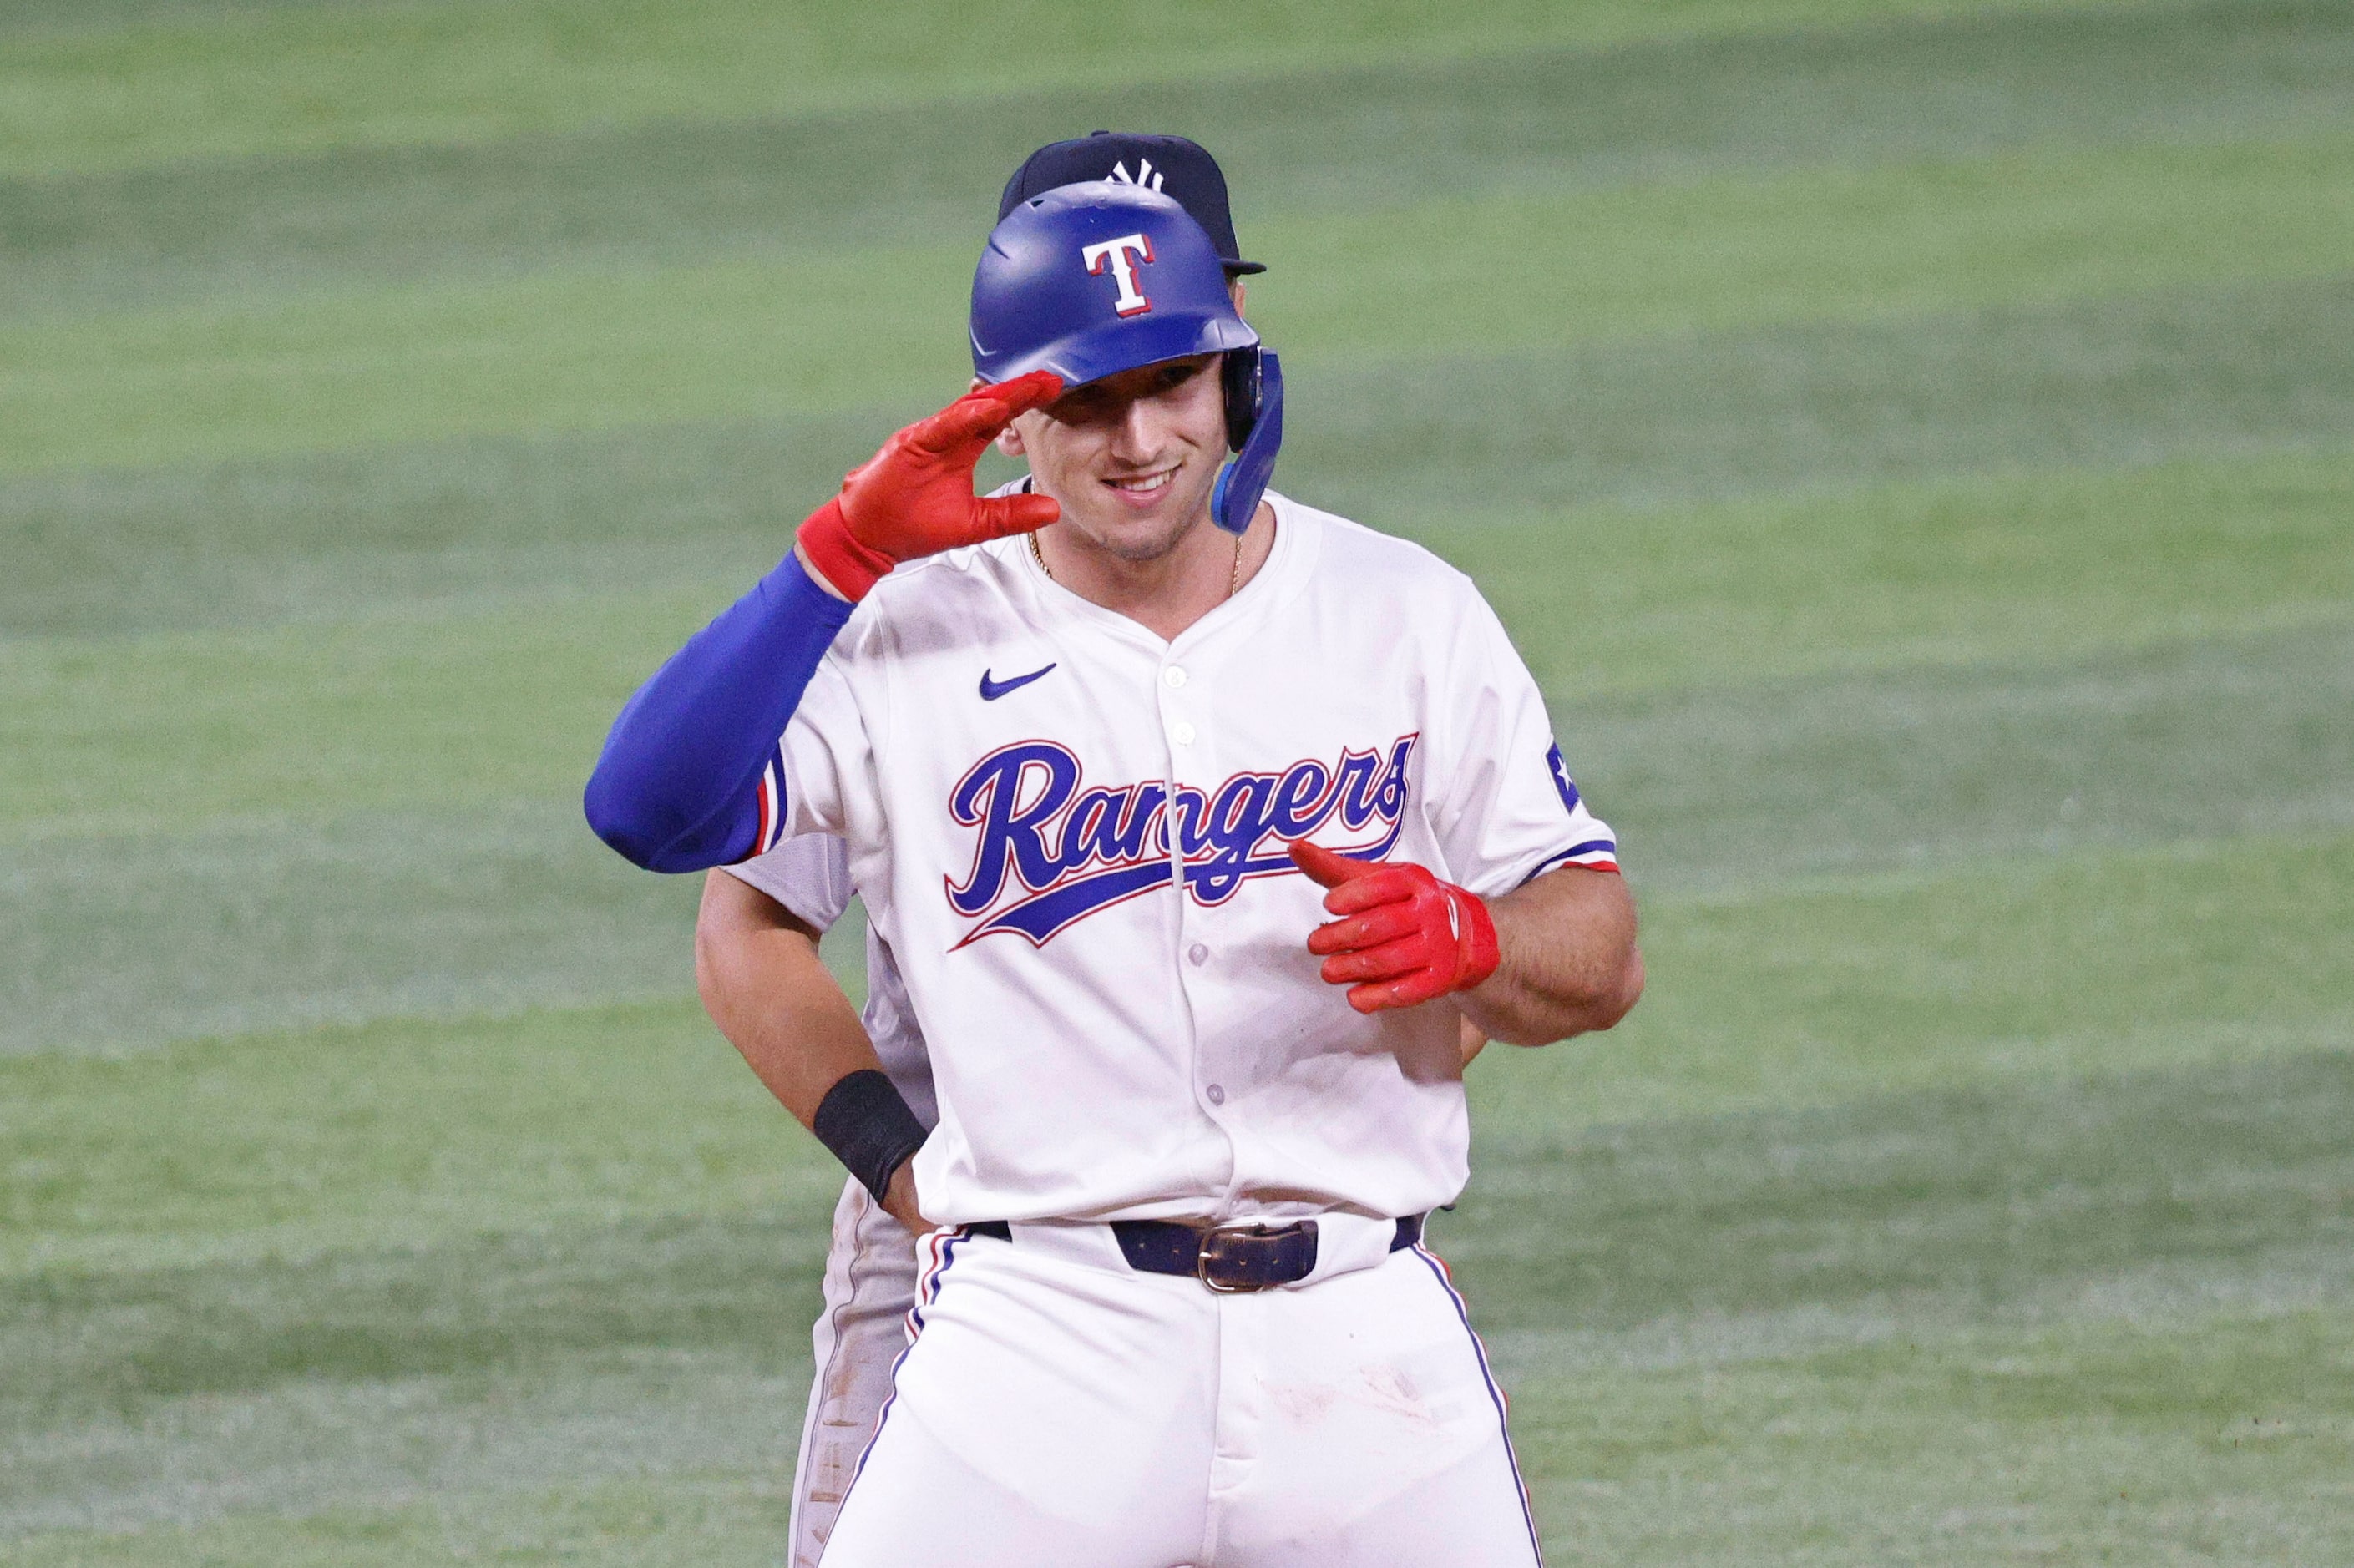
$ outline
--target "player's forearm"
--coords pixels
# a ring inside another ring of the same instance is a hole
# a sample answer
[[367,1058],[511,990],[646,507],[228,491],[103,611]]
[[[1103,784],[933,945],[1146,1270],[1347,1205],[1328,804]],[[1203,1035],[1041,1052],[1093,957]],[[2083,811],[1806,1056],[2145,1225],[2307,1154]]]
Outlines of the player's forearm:
[[790,555],[753,589],[699,632],[640,688],[616,719],[584,794],[584,811],[599,836],[634,864],[665,873],[699,870],[739,861],[761,849],[760,783],[803,694],[853,607],[815,583],[797,556]]
[[767,1088],[806,1127],[811,1127],[827,1093],[851,1073],[881,1069],[881,1062],[854,1008],[820,957],[815,934],[790,918],[775,902],[723,872],[707,877],[695,940],[697,984],[705,1010]]
[[725,873],[708,875],[696,928],[697,986],[707,1012],[769,1091],[871,1189],[888,1180],[878,1196],[891,1213],[917,1234],[929,1228],[920,1216],[908,1156],[922,1140],[923,1131],[883,1074],[879,1058],[858,1014],[818,955],[818,934],[769,896]]
[[1538,1045],[1614,1026],[1636,1004],[1645,982],[1633,902],[1620,875],[1568,866],[1543,875],[1521,889],[1489,901],[1501,961],[1489,980],[1455,998],[1469,1023],[1490,1037],[1522,1045]]
[[[1041,495],[972,496],[972,471],[981,451],[1013,419],[1059,397],[1062,382],[1051,372],[1036,371],[970,391],[938,414],[899,431],[798,528],[795,547],[754,589],[699,632],[636,693],[617,719],[584,794],[584,811],[599,837],[634,863],[654,871],[692,871],[736,863],[768,849],[784,811],[784,782],[779,741],[823,657],[859,600],[897,563],[1045,525],[1060,515],[1056,502]],[[779,764],[774,789],[764,797],[760,783],[772,760]]]

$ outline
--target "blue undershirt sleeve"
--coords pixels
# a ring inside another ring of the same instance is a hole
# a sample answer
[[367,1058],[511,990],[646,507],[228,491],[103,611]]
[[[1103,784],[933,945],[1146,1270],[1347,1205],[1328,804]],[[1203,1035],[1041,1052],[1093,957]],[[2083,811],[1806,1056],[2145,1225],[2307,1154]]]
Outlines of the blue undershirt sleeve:
[[[647,869],[671,873],[702,870],[742,860],[761,847],[760,779],[812,677],[854,607],[818,586],[790,552],[758,585],[695,635],[640,688],[618,715],[584,793],[584,812],[597,835],[631,863]],[[784,802],[781,769],[773,809],[781,816]]]

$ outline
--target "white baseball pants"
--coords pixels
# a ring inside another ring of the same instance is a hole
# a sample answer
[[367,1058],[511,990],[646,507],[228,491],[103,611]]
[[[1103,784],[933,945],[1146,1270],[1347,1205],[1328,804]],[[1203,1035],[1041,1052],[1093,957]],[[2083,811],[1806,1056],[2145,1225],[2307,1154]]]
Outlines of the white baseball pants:
[[1013,1242],[948,1233],[927,1237],[910,1340],[873,1441],[856,1467],[821,1557],[826,1568],[1527,1568],[1541,1560],[1504,1426],[1502,1401],[1441,1263],[1419,1246],[1381,1255],[1372,1265],[1252,1295],[1215,1296],[1194,1280],[1131,1270],[1105,1226],[1016,1226]]

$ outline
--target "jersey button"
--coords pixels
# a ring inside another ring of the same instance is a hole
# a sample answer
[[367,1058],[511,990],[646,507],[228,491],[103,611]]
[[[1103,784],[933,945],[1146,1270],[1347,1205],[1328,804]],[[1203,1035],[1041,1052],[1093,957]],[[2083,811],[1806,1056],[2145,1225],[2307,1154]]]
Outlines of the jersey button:
[[1205,963],[1208,957],[1208,949],[1205,945],[1195,943],[1189,948],[1187,956],[1190,961],[1197,967]]
[[1188,677],[1187,673],[1182,666],[1171,665],[1164,670],[1162,678],[1166,685],[1173,689],[1183,687],[1187,683]]
[[1220,1085],[1213,1083],[1206,1087],[1205,1096],[1214,1106],[1222,1106],[1225,1099],[1225,1092]]
[[1180,721],[1172,726],[1171,732],[1172,737],[1178,746],[1191,746],[1196,738],[1195,727],[1188,721]]

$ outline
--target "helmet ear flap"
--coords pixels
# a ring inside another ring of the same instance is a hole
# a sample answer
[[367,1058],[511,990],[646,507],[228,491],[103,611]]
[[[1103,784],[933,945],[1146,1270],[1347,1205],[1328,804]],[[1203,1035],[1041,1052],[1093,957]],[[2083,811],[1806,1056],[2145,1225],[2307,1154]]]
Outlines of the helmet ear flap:
[[[1223,465],[1212,489],[1211,514],[1215,524],[1239,535],[1247,530],[1270,478],[1283,434],[1283,382],[1278,355],[1255,347],[1246,351],[1251,362],[1250,385],[1252,417],[1246,434],[1239,440],[1237,454]],[[1234,428],[1233,412],[1241,400],[1235,397],[1229,383],[1229,435]],[[1229,363],[1238,355],[1229,353]]]
[[1229,449],[1239,453],[1260,417],[1263,402],[1261,351],[1257,345],[1225,352],[1221,368]]

